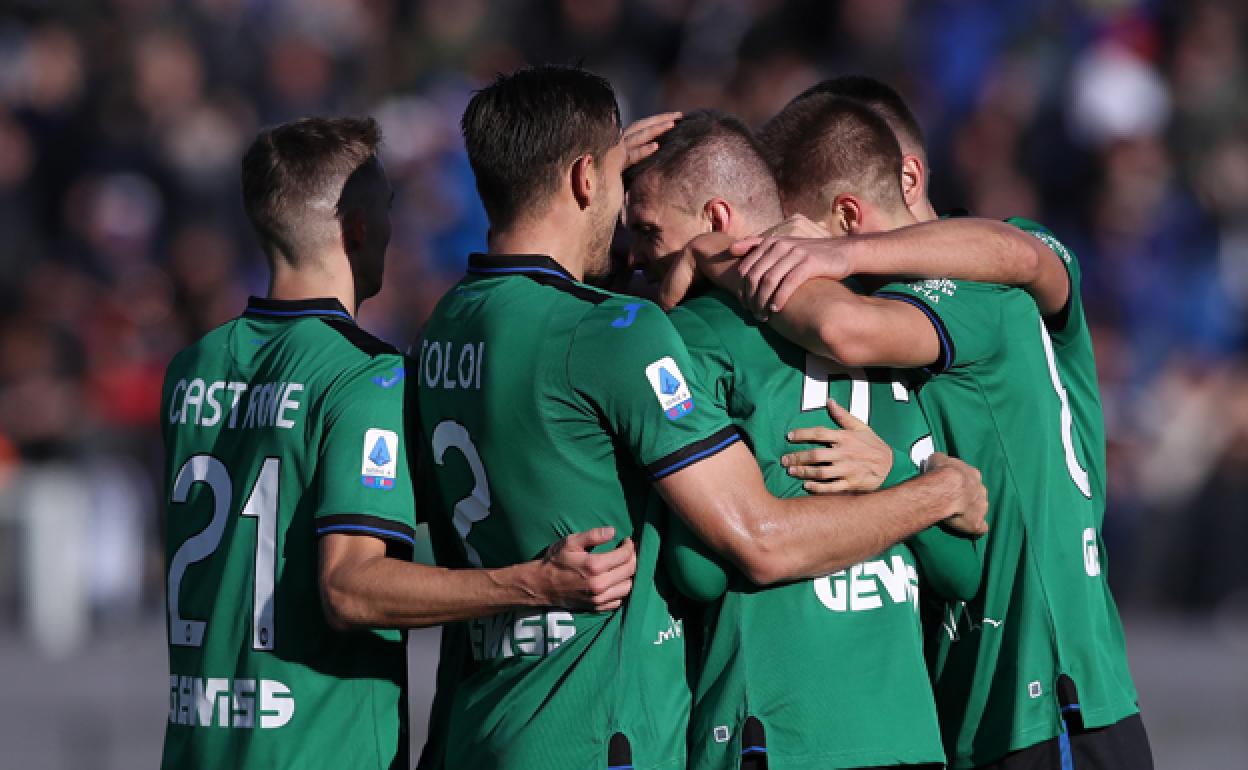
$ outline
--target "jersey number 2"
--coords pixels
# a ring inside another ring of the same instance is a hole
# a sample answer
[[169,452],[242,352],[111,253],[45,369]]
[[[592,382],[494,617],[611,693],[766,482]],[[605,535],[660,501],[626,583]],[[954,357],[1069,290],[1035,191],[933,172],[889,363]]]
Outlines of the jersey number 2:
[[[807,352],[806,357],[802,395],[801,412],[825,409],[830,391],[829,379],[847,377],[851,386],[848,410],[859,420],[870,425],[871,397],[871,384],[864,369],[844,367],[833,360]],[[911,460],[917,466],[922,467],[923,463],[934,451],[934,443],[931,434],[917,440],[910,449]],[[906,402],[910,401],[910,391],[900,382],[894,380],[891,384],[894,401]]]
[[473,488],[468,496],[458,501],[454,506],[453,523],[463,543],[468,561],[475,567],[483,567],[480,556],[467,539],[473,525],[482,521],[489,516],[491,499],[487,474],[479,454],[465,426],[453,420],[442,420],[432,433],[431,442],[435,461],[439,466],[443,465],[446,451],[450,448],[455,448],[463,455],[473,476]]
[[[172,503],[185,503],[193,486],[198,483],[206,484],[213,495],[213,513],[207,527],[189,538],[177,549],[170,563],[167,581],[167,599],[170,645],[201,647],[207,621],[182,618],[179,608],[181,583],[189,566],[210,557],[220,546],[233,500],[233,483],[228,470],[220,460],[208,454],[197,454],[188,459],[176,475],[171,496]],[[253,616],[253,649],[271,652],[274,644],[273,609],[280,458],[267,457],[239,515],[257,518],[254,565]]]

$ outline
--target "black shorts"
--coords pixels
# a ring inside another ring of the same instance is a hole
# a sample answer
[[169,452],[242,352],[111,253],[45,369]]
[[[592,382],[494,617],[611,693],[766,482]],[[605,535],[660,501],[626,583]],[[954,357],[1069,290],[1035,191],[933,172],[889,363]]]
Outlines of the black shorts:
[[1141,717],[1138,713],[1109,726],[1090,729],[1083,728],[1077,719],[1067,724],[1068,732],[1049,740],[1022,750],[1011,753],[994,763],[981,766],[977,770],[1153,770],[1154,766],[1148,739]]

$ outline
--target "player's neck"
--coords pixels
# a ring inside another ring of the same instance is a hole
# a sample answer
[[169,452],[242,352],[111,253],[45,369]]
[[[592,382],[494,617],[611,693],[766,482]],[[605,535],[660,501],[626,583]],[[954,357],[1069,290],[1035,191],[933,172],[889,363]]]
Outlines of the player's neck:
[[917,222],[925,222],[938,220],[939,216],[932,205],[929,198],[924,196],[909,209]]
[[349,270],[345,269],[345,276],[339,270],[326,270],[322,264],[315,263],[306,268],[296,269],[280,263],[272,270],[267,296],[271,299],[280,300],[301,300],[321,298],[336,298],[354,318],[358,309],[358,304],[355,293],[354,279]]
[[488,247],[491,254],[538,254],[548,256],[560,265],[578,281],[583,281],[586,255],[586,240],[577,227],[566,227],[551,218],[539,222],[518,223],[504,230],[489,232]]
[[890,211],[882,212],[881,222],[876,231],[887,231],[915,224],[921,221],[910,209],[903,206]]

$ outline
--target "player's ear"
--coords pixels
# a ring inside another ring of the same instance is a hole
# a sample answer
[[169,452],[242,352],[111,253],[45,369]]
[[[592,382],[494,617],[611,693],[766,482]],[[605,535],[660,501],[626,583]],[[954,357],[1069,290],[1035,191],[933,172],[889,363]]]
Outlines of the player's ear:
[[865,212],[861,202],[853,196],[848,194],[839,194],[833,202],[832,218],[835,230],[848,235],[854,234],[862,230],[864,224],[863,220]]
[[583,210],[591,204],[594,195],[598,193],[599,181],[594,157],[588,153],[575,159],[569,170],[571,191],[579,207]]
[[922,199],[924,193],[926,170],[921,159],[917,156],[912,154],[905,154],[903,158],[901,181],[903,195],[907,208],[912,207]]
[[722,198],[713,198],[704,205],[702,215],[704,220],[709,224],[711,232],[729,232],[732,224],[733,214],[731,205]]

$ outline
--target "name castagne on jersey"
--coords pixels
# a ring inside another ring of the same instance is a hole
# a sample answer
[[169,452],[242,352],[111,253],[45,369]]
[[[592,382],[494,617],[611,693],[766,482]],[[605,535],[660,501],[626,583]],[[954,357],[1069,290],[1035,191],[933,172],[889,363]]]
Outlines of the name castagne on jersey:
[[[296,382],[275,382],[255,384],[233,381],[206,381],[200,378],[180,379],[174,386],[171,394],[168,418],[170,424],[191,424],[206,427],[219,426],[230,429],[242,429],[274,427],[287,429],[294,428],[296,414],[301,407],[301,394],[305,392],[305,384]],[[246,395],[246,406],[240,410],[240,403]]]
[[[171,394],[168,418],[169,424],[191,424],[206,427],[220,426],[228,429],[275,428],[289,429],[294,427],[306,388],[302,382],[249,383],[238,381],[206,381],[201,378],[184,379],[175,384]],[[454,342],[432,342],[425,340],[421,345],[419,381],[427,387],[449,389],[480,389],[485,347],[484,342],[457,346]]]

